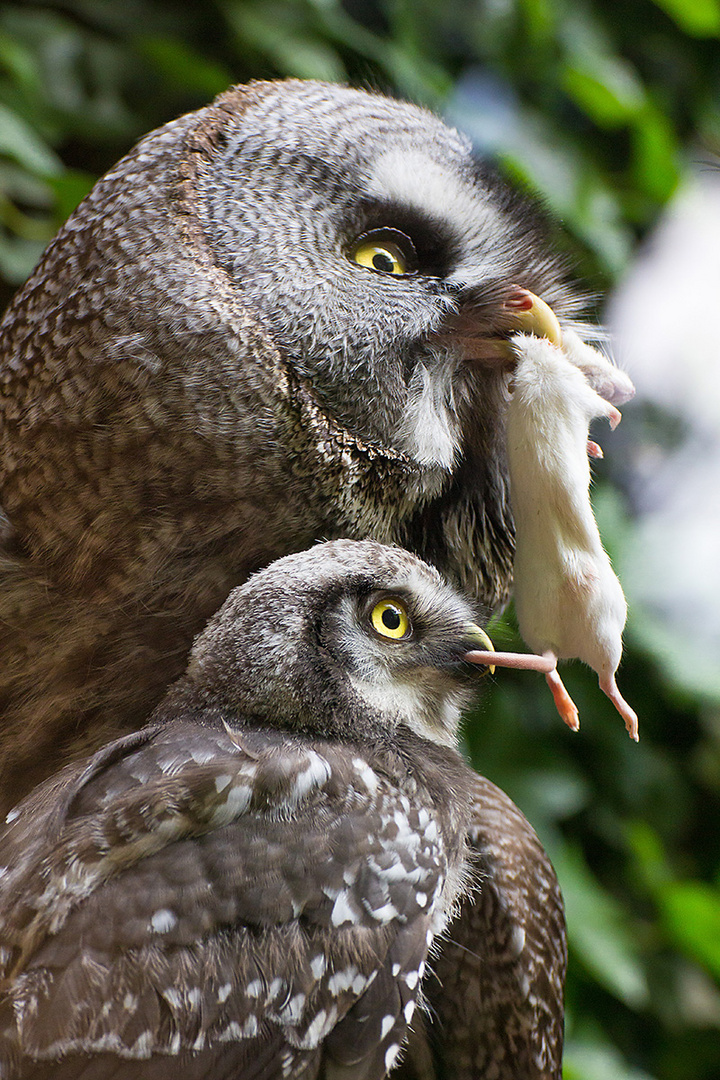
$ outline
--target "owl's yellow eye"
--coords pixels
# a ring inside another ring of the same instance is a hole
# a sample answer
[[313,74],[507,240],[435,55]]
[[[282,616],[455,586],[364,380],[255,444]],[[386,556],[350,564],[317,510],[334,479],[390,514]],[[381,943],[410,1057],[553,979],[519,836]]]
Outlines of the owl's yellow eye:
[[368,233],[358,239],[350,250],[349,255],[350,259],[357,264],[376,271],[396,276],[402,276],[414,271],[416,258],[412,242],[403,234],[396,230],[384,229]]
[[391,242],[382,243],[366,242],[360,245],[353,253],[353,260],[359,265],[390,274],[399,275],[406,273],[406,267],[403,255],[399,248]]
[[411,623],[405,608],[399,600],[386,598],[378,602],[372,610],[370,618],[373,627],[378,634],[384,637],[399,640],[409,635],[411,628]]

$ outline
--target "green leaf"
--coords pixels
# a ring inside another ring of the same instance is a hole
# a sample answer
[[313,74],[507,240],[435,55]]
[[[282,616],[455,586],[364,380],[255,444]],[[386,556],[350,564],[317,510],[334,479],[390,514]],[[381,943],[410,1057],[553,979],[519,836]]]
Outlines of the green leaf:
[[635,181],[642,190],[659,202],[666,202],[676,189],[680,178],[679,147],[677,136],[670,120],[660,109],[649,102],[638,117],[633,130],[633,157],[632,170]]
[[654,0],[655,4],[677,23],[679,27],[692,36],[703,37],[714,36],[720,34],[720,0]]
[[702,882],[686,881],[669,884],[660,894],[659,901],[665,926],[670,935],[682,949],[708,969],[716,978],[720,980],[720,890]]
[[584,777],[578,772],[572,772],[569,768],[561,769],[544,768],[536,770],[527,768],[523,769],[513,793],[526,809],[536,827],[542,822],[554,822],[566,819],[577,813],[588,804],[588,785]]
[[523,12],[526,32],[530,40],[537,46],[550,40],[555,28],[555,22],[559,15],[556,4],[551,0],[521,0],[521,7]]
[[96,179],[92,174],[79,170],[67,169],[60,175],[47,181],[56,198],[55,217],[59,222],[63,222],[75,209],[79,203],[90,191]]
[[0,234],[0,273],[5,280],[12,285],[19,285],[25,280],[37,263],[45,247],[45,242],[36,242],[15,237],[5,238]]
[[193,90],[207,97],[214,97],[232,84],[233,79],[229,70],[223,65],[206,59],[184,42],[173,39],[157,37],[142,37],[138,43],[139,49],[152,63],[165,80],[185,90]]
[[36,58],[26,46],[15,40],[8,34],[0,30],[0,70],[8,73],[13,81],[23,88],[25,93],[34,93],[40,88],[41,81]]
[[6,199],[23,206],[47,211],[52,203],[52,191],[51,186],[59,177],[50,179],[32,174],[27,169],[8,158],[0,158],[0,199]]
[[343,81],[348,77],[343,64],[334,47],[316,33],[306,13],[295,4],[285,11],[274,4],[256,4],[247,7],[237,3],[227,4],[226,14],[241,46],[246,50],[249,45],[268,57],[282,74],[293,77],[329,81]]
[[587,968],[607,990],[630,1007],[639,1008],[647,1003],[648,989],[644,971],[640,963],[636,938],[628,916],[614,898],[601,888],[587,866],[579,849],[568,844],[553,852],[553,861],[561,886],[565,903],[569,942]]
[[319,39],[297,37],[292,39],[278,40],[271,51],[271,55],[283,72],[290,76],[306,79],[315,79],[323,81],[344,81],[347,76],[341,60],[333,48]]
[[60,161],[54,153],[39,137],[31,126],[14,112],[4,105],[0,104],[0,153],[8,156],[35,174],[48,177],[58,174],[62,167]]
[[565,91],[586,114],[599,126],[605,128],[615,128],[630,123],[643,107],[645,96],[642,85],[630,66],[616,57],[596,57],[590,63],[577,60],[566,65],[562,74],[562,85]]
[[604,1042],[594,1042],[569,1039],[566,1043],[563,1064],[563,1080],[653,1080],[647,1073],[635,1069],[628,1065],[616,1048]]
[[647,821],[635,821],[627,824],[626,835],[629,849],[634,859],[634,868],[641,887],[654,897],[665,887],[672,878],[672,870],[658,833]]

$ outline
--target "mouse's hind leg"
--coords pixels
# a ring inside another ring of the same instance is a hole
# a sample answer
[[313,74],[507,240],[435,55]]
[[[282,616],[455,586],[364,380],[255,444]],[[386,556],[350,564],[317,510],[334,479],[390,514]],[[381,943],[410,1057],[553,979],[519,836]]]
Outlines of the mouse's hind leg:
[[545,675],[546,681],[551,691],[557,709],[564,722],[574,731],[579,730],[579,714],[576,706],[566,689],[556,669],[554,669]]
[[639,736],[637,715],[622,696],[617,686],[614,673],[607,675],[601,675],[599,679],[599,686],[612,702],[623,718],[627,730],[631,738],[638,742]]

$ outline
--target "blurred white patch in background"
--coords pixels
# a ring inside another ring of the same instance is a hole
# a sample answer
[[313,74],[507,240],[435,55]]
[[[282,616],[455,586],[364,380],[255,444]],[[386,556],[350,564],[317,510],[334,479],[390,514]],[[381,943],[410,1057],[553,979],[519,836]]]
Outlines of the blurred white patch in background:
[[[660,658],[674,683],[720,699],[720,168],[699,167],[690,181],[681,189],[610,301],[605,316],[613,335],[617,359],[637,384],[637,401],[625,408],[626,470],[637,520],[614,560],[631,608],[633,633]],[[612,453],[609,439],[603,445]]]

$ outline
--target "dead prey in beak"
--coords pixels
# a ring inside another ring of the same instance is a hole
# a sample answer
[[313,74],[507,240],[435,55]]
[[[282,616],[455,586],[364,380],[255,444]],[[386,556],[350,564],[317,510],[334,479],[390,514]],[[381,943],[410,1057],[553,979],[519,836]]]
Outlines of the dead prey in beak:
[[464,660],[471,663],[487,667],[491,674],[495,672],[496,666],[521,670],[535,671],[544,673],[560,715],[573,730],[579,729],[578,712],[557,671],[557,657],[549,651],[546,655],[523,653],[501,652],[496,651],[487,633],[478,626],[473,625],[471,629],[486,647],[485,649],[474,649],[465,653]]
[[533,670],[545,673],[550,672],[555,666],[555,662],[545,657],[531,654],[525,654],[496,651],[492,642],[485,630],[475,624],[470,624],[468,628],[469,636],[477,639],[479,644],[485,647],[468,651],[464,657],[465,661],[488,667],[490,674],[494,673],[496,666],[525,670]]
[[[624,594],[600,540],[589,497],[590,473],[587,450],[597,457],[598,446],[587,437],[591,419],[605,415],[614,429],[621,417],[617,408],[594,390],[583,368],[589,347],[580,342],[580,363],[576,363],[576,335],[562,333],[549,307],[525,290],[518,289],[516,299],[520,332],[509,341],[515,360],[507,419],[507,445],[511,502],[516,528],[516,549],[514,563],[514,597],[520,631],[527,644],[551,665],[545,676],[561,716],[574,731],[578,726],[578,711],[554,667],[558,659],[580,658],[598,673],[600,687],[619,711],[633,740],[638,738],[638,718],[619,692],[614,676],[622,654],[622,636],[627,610]],[[597,353],[597,370],[617,369]]]

